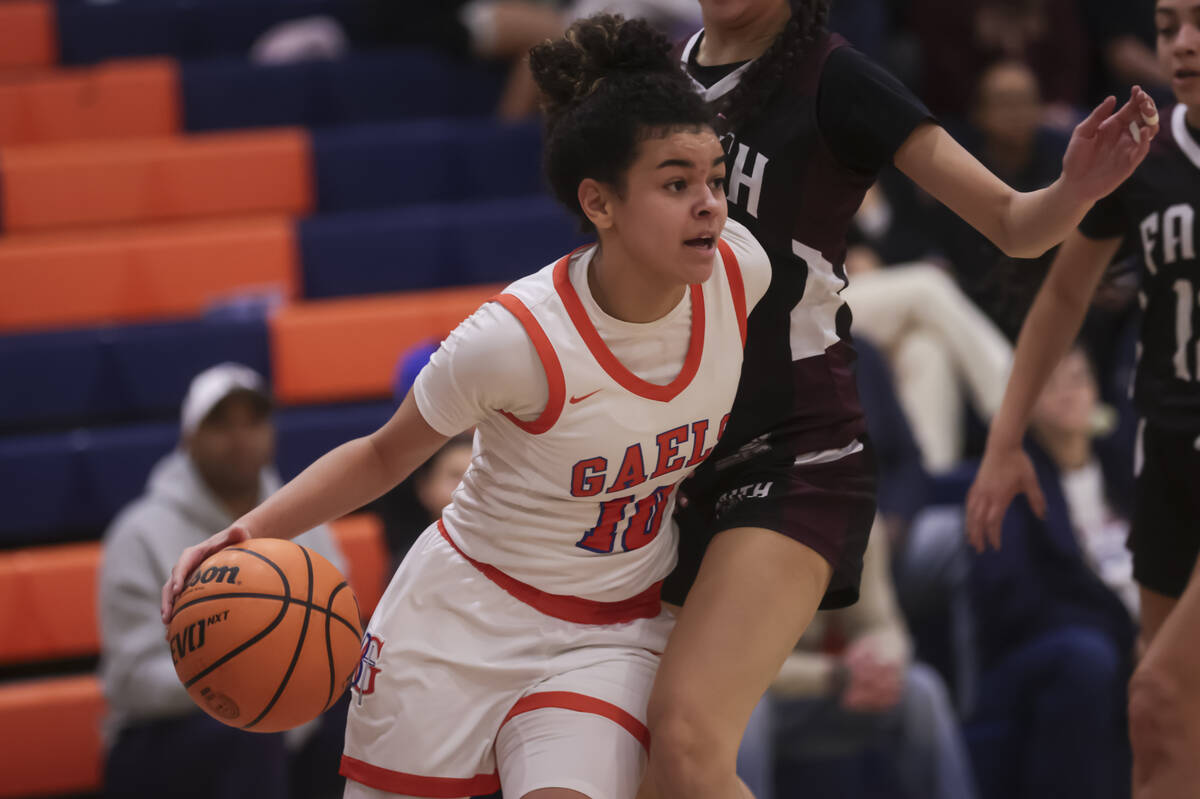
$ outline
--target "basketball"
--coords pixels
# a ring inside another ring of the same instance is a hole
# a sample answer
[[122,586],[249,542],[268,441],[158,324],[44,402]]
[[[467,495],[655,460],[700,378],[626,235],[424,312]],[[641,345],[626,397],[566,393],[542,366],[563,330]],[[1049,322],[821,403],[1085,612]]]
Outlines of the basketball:
[[347,688],[359,660],[362,634],[357,599],[341,573],[324,557],[296,543],[280,539],[254,539],[226,548],[206,559],[193,573],[175,602],[175,613],[168,627],[168,639],[176,673],[194,701],[209,715],[232,727],[264,733],[290,729],[311,720],[334,704]]

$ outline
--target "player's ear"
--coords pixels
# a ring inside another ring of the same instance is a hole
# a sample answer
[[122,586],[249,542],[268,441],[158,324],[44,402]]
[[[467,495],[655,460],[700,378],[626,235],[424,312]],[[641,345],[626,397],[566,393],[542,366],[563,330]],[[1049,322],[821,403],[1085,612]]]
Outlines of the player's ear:
[[587,178],[580,182],[577,195],[580,206],[584,213],[598,230],[610,229],[613,225],[612,212],[612,201],[616,197],[609,187],[591,178]]

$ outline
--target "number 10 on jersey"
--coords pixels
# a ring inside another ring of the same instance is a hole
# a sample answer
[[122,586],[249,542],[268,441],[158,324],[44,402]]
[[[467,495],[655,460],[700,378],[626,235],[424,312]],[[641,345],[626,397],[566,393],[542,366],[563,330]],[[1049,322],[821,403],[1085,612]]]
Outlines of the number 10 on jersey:
[[[667,485],[659,488],[635,503],[632,514],[620,533],[622,541],[621,551],[629,552],[645,546],[656,537],[664,517],[674,485]],[[576,545],[591,552],[608,554],[614,551],[618,534],[626,513],[626,509],[634,500],[634,496],[628,495],[601,502],[597,525],[587,531]]]

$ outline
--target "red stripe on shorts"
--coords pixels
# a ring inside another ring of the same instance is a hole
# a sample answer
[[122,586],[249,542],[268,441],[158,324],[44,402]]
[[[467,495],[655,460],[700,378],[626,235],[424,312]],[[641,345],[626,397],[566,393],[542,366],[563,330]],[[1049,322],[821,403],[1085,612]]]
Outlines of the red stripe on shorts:
[[500,790],[499,774],[483,774],[468,778],[445,778],[416,775],[392,770],[373,765],[343,754],[340,771],[341,775],[372,788],[393,793],[437,799],[461,799],[459,797],[490,794]]
[[624,728],[639,741],[648,754],[650,745],[650,734],[648,728],[634,716],[616,705],[599,699],[578,693],[562,691],[552,691],[531,694],[520,699],[509,712],[502,723],[501,727],[514,717],[523,713],[546,708],[559,708],[601,716],[613,721]]
[[613,624],[624,623],[643,618],[655,618],[661,611],[661,580],[637,595],[618,602],[602,602],[569,595],[560,595],[548,593],[517,580],[495,567],[478,561],[465,554],[453,540],[439,518],[438,528],[442,535],[455,551],[498,586],[518,600],[549,616],[571,622],[583,624]]

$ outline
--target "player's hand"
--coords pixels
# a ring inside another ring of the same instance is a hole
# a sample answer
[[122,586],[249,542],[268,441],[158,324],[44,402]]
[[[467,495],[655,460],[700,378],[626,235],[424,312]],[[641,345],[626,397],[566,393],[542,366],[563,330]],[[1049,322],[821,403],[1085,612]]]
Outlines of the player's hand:
[[170,577],[162,589],[161,604],[161,616],[164,624],[168,624],[172,616],[175,599],[182,591],[191,572],[208,557],[226,547],[249,539],[251,534],[243,527],[235,524],[200,543],[186,548],[172,568]]
[[845,709],[858,712],[884,712],[898,705],[902,695],[905,665],[895,659],[880,654],[874,640],[868,636],[852,643],[847,649],[842,660],[848,671],[848,680],[840,700]]
[[1115,97],[1108,97],[1084,120],[1074,129],[1063,162],[1063,181],[1070,186],[1074,195],[1089,203],[1108,195],[1126,180],[1147,154],[1151,141],[1159,130],[1158,112],[1153,99],[1136,85],[1124,107],[1114,112],[1117,102]]
[[989,444],[985,451],[979,470],[968,493],[966,508],[967,535],[972,546],[979,552],[983,552],[988,544],[999,551],[1001,544],[1002,521],[1009,506],[1017,494],[1024,493],[1036,515],[1041,519],[1045,512],[1045,499],[1037,482],[1036,473],[1028,456],[1020,447],[994,447]]

